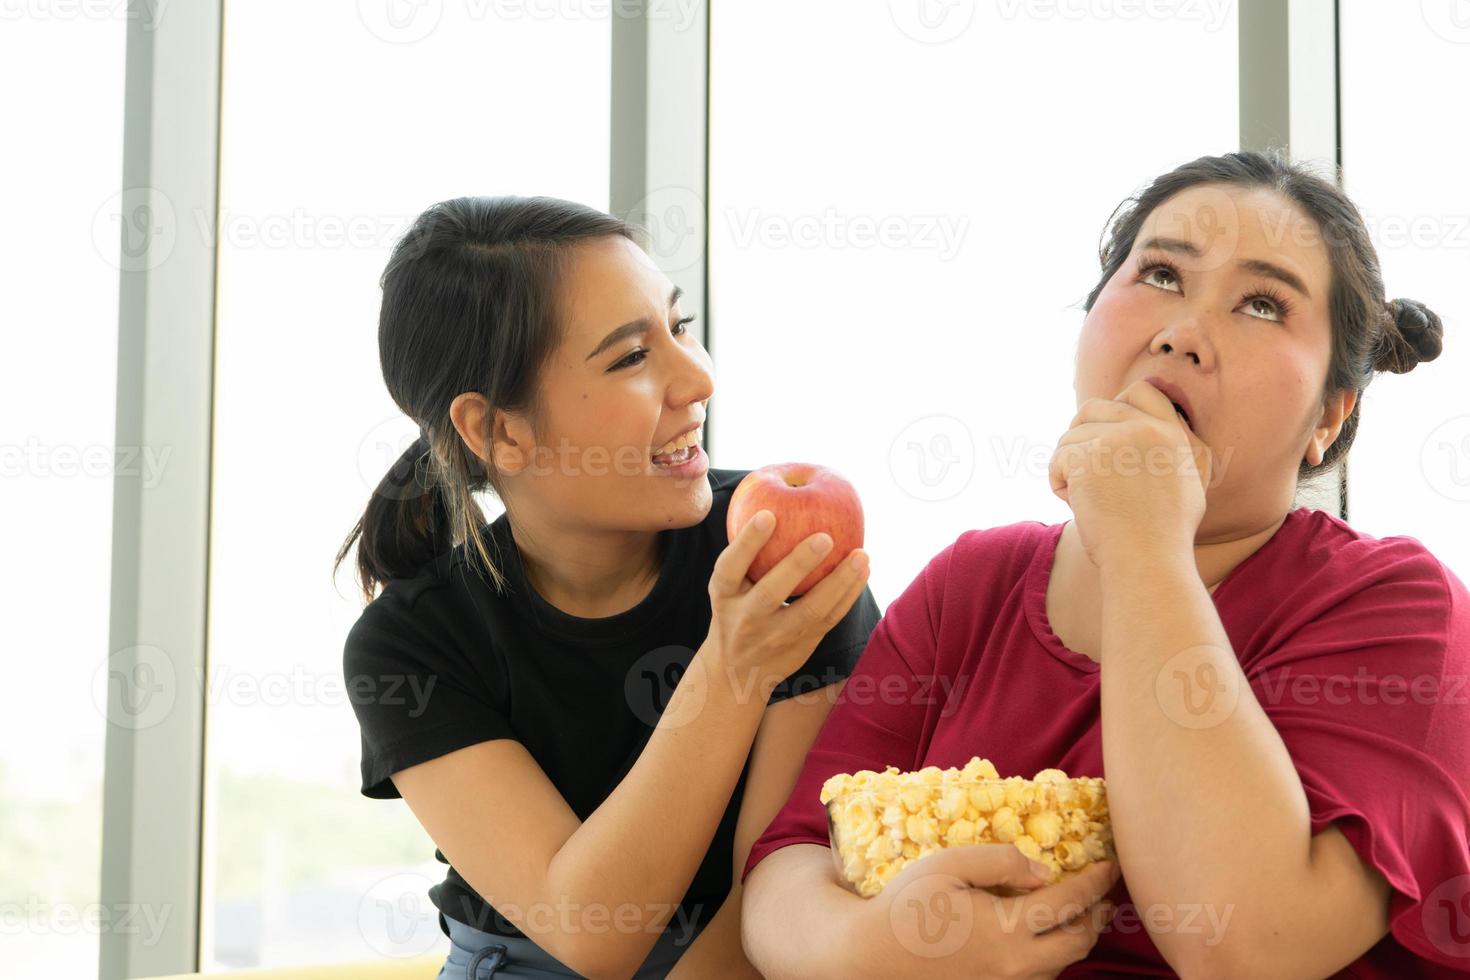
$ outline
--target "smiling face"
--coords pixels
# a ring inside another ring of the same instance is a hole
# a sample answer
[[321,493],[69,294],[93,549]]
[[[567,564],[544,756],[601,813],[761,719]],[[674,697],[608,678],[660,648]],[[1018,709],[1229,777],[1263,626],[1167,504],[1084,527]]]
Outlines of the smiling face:
[[1078,404],[1092,397],[1111,399],[1133,381],[1156,375],[1181,390],[1191,405],[1191,428],[1215,453],[1215,485],[1209,489],[1206,523],[1239,524],[1274,519],[1290,508],[1301,460],[1318,461],[1352,407],[1352,393],[1335,395],[1324,412],[1322,397],[1332,347],[1328,296],[1332,274],[1327,249],[1314,222],[1282,196],[1263,189],[1211,184],[1191,187],[1166,200],[1145,218],[1129,255],[1102,288],[1085,319],[1078,346],[1075,385]]
[[695,525],[709,513],[712,495],[707,476],[708,460],[700,446],[688,451],[693,464],[674,470],[654,451],[692,427],[701,436],[707,402],[714,391],[710,356],[689,329],[691,319],[680,308],[679,291],[636,244],[620,236],[608,236],[575,245],[562,265],[557,308],[562,337],[539,379],[537,426],[526,417],[496,412],[494,460],[501,473],[509,508],[535,507],[541,518],[590,530],[643,531]]

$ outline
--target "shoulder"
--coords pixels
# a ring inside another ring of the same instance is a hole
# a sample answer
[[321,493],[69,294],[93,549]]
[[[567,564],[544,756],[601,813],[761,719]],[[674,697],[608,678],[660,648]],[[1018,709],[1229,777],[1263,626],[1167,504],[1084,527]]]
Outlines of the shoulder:
[[920,604],[926,609],[929,622],[936,630],[941,619],[964,621],[982,617],[1006,596],[1012,595],[1042,548],[1054,541],[1061,527],[1034,521],[1023,521],[989,528],[966,530],[929,560],[895,605],[906,611],[914,611]]
[[1305,659],[1324,665],[1339,664],[1344,672],[1362,669],[1410,676],[1466,673],[1470,668],[1470,595],[1461,581],[1420,541],[1409,535],[1375,537],[1326,512],[1302,509],[1292,512],[1268,546],[1252,554],[1245,587],[1235,599],[1243,619],[1256,624],[1264,639],[1259,666],[1279,666]]
[[1320,602],[1335,603],[1361,592],[1389,593],[1395,603],[1407,602],[1420,609],[1433,608],[1445,616],[1455,604],[1463,606],[1467,598],[1464,584],[1417,538],[1405,534],[1377,537],[1360,530],[1327,511],[1300,508],[1288,514],[1271,549],[1271,561],[1264,577],[1277,579],[1279,586],[1293,585],[1303,593],[1321,596]]
[[1012,583],[1027,570],[1041,548],[1053,544],[1061,526],[1028,520],[988,528],[966,530],[930,562],[924,573],[941,582],[957,582],[969,589],[987,582],[1001,584]]
[[467,635],[467,625],[485,605],[472,597],[473,590],[488,591],[488,586],[476,585],[475,572],[457,555],[444,554],[420,567],[412,576],[392,580],[362,609],[348,630],[344,645],[344,664],[349,674],[376,667],[387,661],[396,665],[415,664],[443,668],[449,658],[447,652],[458,648],[457,638]]

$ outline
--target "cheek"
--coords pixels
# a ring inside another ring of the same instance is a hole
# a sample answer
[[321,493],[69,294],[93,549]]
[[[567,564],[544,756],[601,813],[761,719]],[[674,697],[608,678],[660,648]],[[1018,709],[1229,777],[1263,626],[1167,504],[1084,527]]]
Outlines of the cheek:
[[1293,355],[1288,348],[1278,346],[1270,355],[1253,359],[1255,363],[1264,367],[1250,373],[1248,382],[1230,400],[1255,431],[1285,433],[1289,431],[1282,421],[1291,419],[1292,426],[1309,415],[1316,416],[1319,385],[1312,375],[1313,368],[1310,359]]
[[1117,342],[1135,343],[1138,336],[1151,331],[1153,322],[1157,315],[1158,292],[1144,288],[1136,288],[1116,275],[1099,296],[1087,318],[1091,330],[1101,338],[1110,338]]
[[1151,335],[1156,314],[1147,297],[1136,291],[1111,285],[1102,291],[1084,320],[1078,343],[1078,378],[1090,382],[1083,389],[1090,392],[1107,388],[1112,382],[1114,375],[1121,376]]

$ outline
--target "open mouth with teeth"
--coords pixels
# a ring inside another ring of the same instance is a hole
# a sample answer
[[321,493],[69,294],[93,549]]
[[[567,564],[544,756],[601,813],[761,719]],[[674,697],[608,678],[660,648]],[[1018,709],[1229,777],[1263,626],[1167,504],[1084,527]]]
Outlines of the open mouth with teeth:
[[660,466],[673,467],[689,462],[699,453],[699,441],[702,434],[702,429],[695,429],[654,450],[652,454],[653,464]]

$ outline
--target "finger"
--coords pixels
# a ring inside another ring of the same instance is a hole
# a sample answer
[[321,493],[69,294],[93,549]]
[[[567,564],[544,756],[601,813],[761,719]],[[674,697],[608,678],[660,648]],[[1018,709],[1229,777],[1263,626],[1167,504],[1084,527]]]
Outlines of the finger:
[[1084,442],[1072,442],[1059,446],[1049,462],[1048,475],[1051,488],[1055,494],[1067,489],[1070,481],[1075,475],[1087,471],[1090,465],[1090,459],[1099,449],[1096,439],[1090,439]]
[[1046,866],[1031,861],[1012,844],[973,844],[944,848],[909,864],[894,880],[916,869],[921,869],[919,874],[946,874],[956,877],[969,886],[983,889],[998,886],[1006,886],[1019,889],[1033,889],[1045,884],[1050,873]]
[[807,621],[825,625],[829,628],[842,618],[861,594],[867,580],[870,568],[869,555],[859,548],[853,550],[840,564],[820,580],[816,586],[792,603],[793,610],[798,611]]
[[737,595],[742,591],[750,566],[756,555],[769,539],[774,529],[776,521],[774,514],[768,510],[761,510],[737,530],[735,537],[720,554],[716,560],[710,582],[711,594],[728,596]]
[[1111,428],[1111,423],[1107,421],[1085,421],[1075,425],[1064,432],[1057,441],[1057,447],[1089,442],[1116,430]]
[[1115,400],[1096,398],[1090,398],[1083,402],[1074,416],[1069,427],[1075,427],[1084,422],[1101,421],[1121,421],[1134,416],[1139,410],[1133,405]]
[[1100,902],[1062,926],[1034,936],[1031,941],[1031,960],[1046,969],[1060,971],[1068,965],[1085,958],[1096,944],[1101,933],[1111,921],[1114,908],[1106,902]]
[[1033,931],[1043,931],[1066,921],[1101,900],[1118,880],[1119,872],[1115,862],[1101,861],[1088,866],[1075,876],[1029,893],[1017,899],[1026,922],[1033,925]]
[[760,593],[766,605],[777,608],[783,604],[805,577],[825,559],[834,545],[832,536],[824,532],[817,532],[802,540],[755,584],[753,591]]
[[1129,404],[1146,413],[1161,419],[1178,418],[1171,400],[1156,387],[1144,380],[1139,380],[1125,387],[1116,397],[1115,401]]

